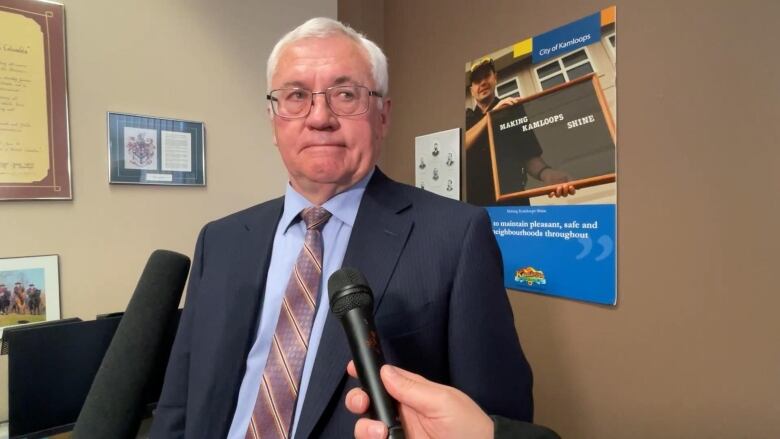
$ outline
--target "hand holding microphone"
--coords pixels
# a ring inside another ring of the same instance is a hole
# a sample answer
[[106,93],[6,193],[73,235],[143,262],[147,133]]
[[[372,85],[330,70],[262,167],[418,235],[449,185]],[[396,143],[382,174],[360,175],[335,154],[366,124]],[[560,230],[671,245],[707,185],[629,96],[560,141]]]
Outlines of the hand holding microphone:
[[373,418],[378,420],[388,427],[388,439],[405,439],[404,433],[396,407],[396,402],[389,396],[382,383],[379,372],[384,363],[384,359],[373,319],[373,296],[365,278],[360,272],[351,268],[342,268],[331,275],[328,282],[328,287],[331,311],[337,316],[342,323],[353,355],[356,372],[362,387],[371,399],[371,405],[368,409]]
[[[421,376],[394,366],[385,365],[373,319],[373,295],[363,275],[354,269],[345,268],[336,272],[330,277],[328,285],[331,310],[342,322],[355,360],[348,364],[347,371],[351,376],[359,378],[362,388],[354,388],[348,392],[345,402],[348,410],[357,415],[369,414],[372,419],[362,418],[356,423],[354,432],[357,439],[484,439],[496,438],[561,439],[556,433],[544,427],[523,422],[504,419],[495,421],[484,412],[475,401],[458,389],[430,381]],[[400,412],[403,423],[403,428],[398,415],[397,403],[400,403]]]
[[[489,439],[494,437],[494,429],[493,422],[470,397],[457,389],[430,381],[421,376],[393,366],[386,365],[381,368],[381,377],[389,394],[399,402],[406,433],[409,439]],[[387,428],[378,421],[363,418],[359,420],[355,427],[355,438],[360,439],[382,439],[387,437]],[[351,412],[360,415],[365,412],[369,404],[369,397],[361,389],[355,388],[347,394],[345,404]],[[350,375],[355,376],[355,366],[351,362],[346,369]]]

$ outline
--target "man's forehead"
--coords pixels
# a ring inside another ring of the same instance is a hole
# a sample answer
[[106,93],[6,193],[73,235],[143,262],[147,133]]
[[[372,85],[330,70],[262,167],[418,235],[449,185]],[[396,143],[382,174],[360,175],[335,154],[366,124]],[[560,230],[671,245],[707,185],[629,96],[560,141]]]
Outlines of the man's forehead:
[[484,69],[480,69],[479,71],[475,71],[471,78],[471,84],[473,85],[479,82],[488,77],[489,77],[496,73],[492,70],[488,68]]
[[328,53],[340,50],[345,50],[357,52],[361,52],[362,47],[354,40],[346,36],[340,35],[330,35],[326,36],[301,38],[285,45],[281,50],[280,57],[294,53],[300,54],[309,52],[322,53]]
[[307,86],[315,77],[332,85],[347,84],[364,84],[372,79],[370,62],[364,49],[354,41],[346,37],[333,36],[322,38],[306,38],[290,44],[282,50],[272,82],[277,86]]
[[[331,81],[332,85],[362,85],[360,80],[355,79],[349,75],[343,75],[337,77]],[[304,88],[308,86],[308,82],[299,80],[290,80],[283,83],[279,85],[282,87],[293,87]]]

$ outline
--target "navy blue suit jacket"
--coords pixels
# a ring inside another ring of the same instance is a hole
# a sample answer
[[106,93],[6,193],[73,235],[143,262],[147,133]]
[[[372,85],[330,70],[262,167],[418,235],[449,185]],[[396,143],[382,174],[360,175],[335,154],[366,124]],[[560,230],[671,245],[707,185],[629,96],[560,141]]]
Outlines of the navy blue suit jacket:
[[[523,354],[515,330],[512,313],[502,281],[502,263],[486,210],[450,200],[390,180],[377,169],[365,191],[342,265],[358,268],[366,277],[375,295],[375,319],[387,361],[441,383],[452,385],[467,393],[488,413],[531,422],[533,410],[531,370]],[[284,205],[281,197],[207,224],[199,235],[190,276],[185,308],[169,361],[164,386],[152,426],[151,438],[225,438],[233,417],[249,351],[255,339],[275,231]],[[317,437],[340,438],[352,437],[356,417],[344,408],[344,394],[359,383],[345,375],[345,366],[352,356],[339,321],[329,314],[326,322],[295,438]]]

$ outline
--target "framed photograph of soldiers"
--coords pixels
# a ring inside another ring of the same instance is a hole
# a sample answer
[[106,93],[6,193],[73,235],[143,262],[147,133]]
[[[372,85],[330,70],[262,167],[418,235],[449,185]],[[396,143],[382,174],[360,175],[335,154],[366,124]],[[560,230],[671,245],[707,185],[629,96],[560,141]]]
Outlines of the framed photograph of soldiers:
[[64,5],[53,1],[33,0],[0,0],[0,34],[2,41],[0,45],[0,200],[41,199],[72,200],[68,124]]
[[109,183],[128,184],[205,186],[205,150],[204,127],[202,122],[196,122],[108,112]]
[[5,328],[18,325],[56,320],[60,319],[59,274],[57,255],[4,258],[0,259],[0,336]]

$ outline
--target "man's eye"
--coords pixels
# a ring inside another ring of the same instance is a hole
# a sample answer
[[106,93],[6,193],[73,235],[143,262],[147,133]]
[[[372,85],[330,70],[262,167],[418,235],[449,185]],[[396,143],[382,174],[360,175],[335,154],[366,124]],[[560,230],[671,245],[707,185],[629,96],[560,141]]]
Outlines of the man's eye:
[[305,91],[299,90],[293,90],[288,93],[285,98],[286,100],[295,101],[305,100],[307,98],[307,94]]
[[339,90],[339,91],[336,96],[338,100],[347,101],[355,99],[356,93],[351,90]]

